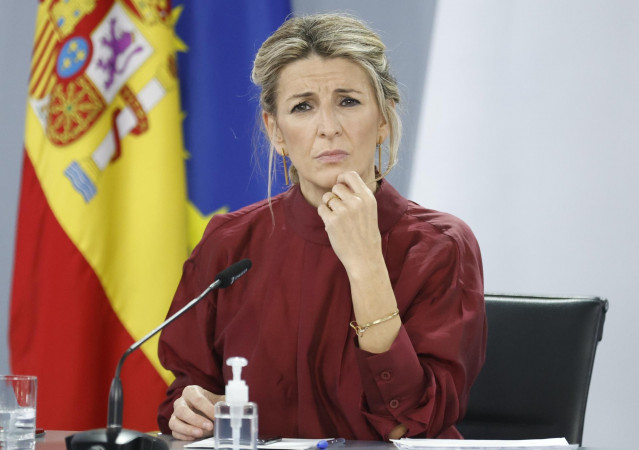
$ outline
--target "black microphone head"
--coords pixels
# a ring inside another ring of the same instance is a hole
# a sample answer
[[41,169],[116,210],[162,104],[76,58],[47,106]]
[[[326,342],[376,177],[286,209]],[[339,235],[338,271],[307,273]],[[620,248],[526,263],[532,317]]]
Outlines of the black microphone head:
[[242,260],[237,262],[222,271],[216,276],[216,280],[220,281],[219,288],[225,288],[233,284],[236,280],[242,276],[251,268],[252,264],[251,260],[247,259]]

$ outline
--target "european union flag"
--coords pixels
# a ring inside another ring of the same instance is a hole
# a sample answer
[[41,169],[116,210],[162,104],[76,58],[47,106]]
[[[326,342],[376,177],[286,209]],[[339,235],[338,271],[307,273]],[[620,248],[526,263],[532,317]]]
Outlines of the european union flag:
[[[178,54],[178,68],[181,88],[182,108],[186,114],[183,125],[185,145],[190,157],[187,162],[188,196],[203,218],[217,211],[234,210],[267,197],[267,160],[265,151],[255,159],[255,139],[259,108],[258,89],[249,81],[253,59],[262,42],[283,23],[290,12],[290,0],[181,0],[174,2],[174,8],[184,7],[176,25],[177,35],[188,45],[188,50]],[[274,184],[273,195],[283,190],[283,182]]]

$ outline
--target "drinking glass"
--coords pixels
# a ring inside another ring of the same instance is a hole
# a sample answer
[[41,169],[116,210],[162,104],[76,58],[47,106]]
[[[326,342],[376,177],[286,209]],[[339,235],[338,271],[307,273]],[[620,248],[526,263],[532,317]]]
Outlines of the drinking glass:
[[0,375],[0,449],[5,450],[34,449],[35,445],[36,402],[37,388],[37,377],[24,375]]

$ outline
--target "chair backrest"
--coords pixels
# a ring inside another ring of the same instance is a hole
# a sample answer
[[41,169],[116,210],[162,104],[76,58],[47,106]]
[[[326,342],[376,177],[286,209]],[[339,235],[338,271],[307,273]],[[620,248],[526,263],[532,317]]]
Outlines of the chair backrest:
[[457,427],[464,437],[470,439],[526,439],[564,437],[571,443],[581,444],[587,399],[597,343],[601,340],[608,300],[596,297],[552,297],[494,294],[485,295],[488,327],[487,355],[485,364],[471,390],[467,414]]

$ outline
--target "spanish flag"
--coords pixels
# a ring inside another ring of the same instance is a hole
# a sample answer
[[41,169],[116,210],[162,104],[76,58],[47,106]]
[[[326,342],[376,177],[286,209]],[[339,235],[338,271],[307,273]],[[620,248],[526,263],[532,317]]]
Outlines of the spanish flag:
[[[51,429],[78,430],[106,426],[108,389],[118,361],[124,350],[164,320],[188,252],[185,166],[176,55],[184,46],[173,31],[181,9],[171,9],[169,1],[125,0],[40,0],[32,58],[25,132],[24,156],[10,316],[10,361],[13,372],[39,376],[37,425]],[[124,391],[124,426],[142,430],[156,429],[156,411],[171,377],[159,365],[156,339],[129,357],[122,371]]]

